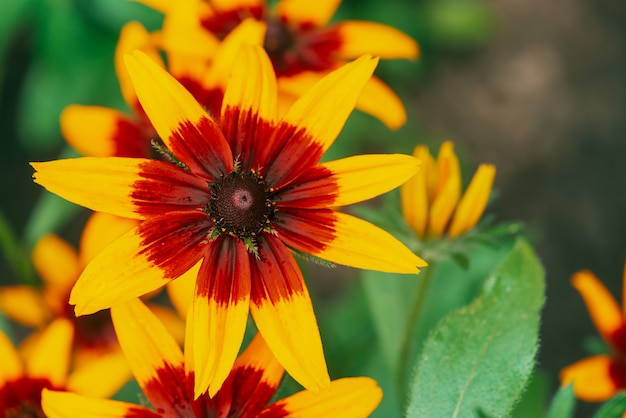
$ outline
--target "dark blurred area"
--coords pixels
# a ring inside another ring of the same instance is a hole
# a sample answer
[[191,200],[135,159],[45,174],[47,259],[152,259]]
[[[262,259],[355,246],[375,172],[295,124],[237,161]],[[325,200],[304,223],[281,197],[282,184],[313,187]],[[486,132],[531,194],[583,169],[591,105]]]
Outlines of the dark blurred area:
[[[423,47],[420,62],[382,65],[379,71],[406,103],[410,123],[395,134],[373,121],[374,131],[363,134],[361,146],[408,152],[417,141],[437,144],[444,139],[454,140],[469,176],[479,162],[495,163],[497,198],[488,210],[504,221],[519,220],[527,224],[547,273],[547,302],[544,310],[539,367],[547,372],[556,391],[558,370],[588,355],[583,344],[588,335],[597,335],[581,299],[568,282],[572,272],[585,268],[594,271],[620,300],[626,251],[626,33],[626,2],[603,0],[502,0],[489,2],[465,0],[376,2],[352,0],[343,3],[339,17],[375,20],[396,26],[414,36]],[[64,105],[71,103],[120,105],[111,58],[118,31],[125,20],[144,18],[157,25],[158,17],[122,0],[116,13],[102,1],[60,1],[81,24],[66,35],[49,38],[59,26],[46,27],[46,12],[24,8],[19,18],[0,26],[2,62],[0,94],[0,136],[4,146],[0,158],[0,211],[15,234],[29,244],[27,225],[42,191],[32,183],[28,161],[54,159],[64,147],[55,121]],[[3,256],[0,260],[0,282],[15,282],[15,274]],[[54,62],[53,42],[64,54]],[[583,417],[588,407],[579,405],[578,412]],[[88,35],[77,39],[83,28]],[[66,235],[77,236],[76,232],[65,230]],[[80,48],[90,54],[79,56]]]

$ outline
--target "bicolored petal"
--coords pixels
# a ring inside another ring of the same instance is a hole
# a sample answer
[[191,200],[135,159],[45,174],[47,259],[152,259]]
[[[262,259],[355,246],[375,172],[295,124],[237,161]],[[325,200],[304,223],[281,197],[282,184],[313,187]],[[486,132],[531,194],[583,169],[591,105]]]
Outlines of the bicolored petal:
[[23,285],[16,285],[14,286],[7,286],[0,288],[0,311],[7,317],[23,325],[30,327],[40,327],[50,320],[50,313],[46,306],[45,301],[40,291],[31,286]]
[[108,398],[114,395],[132,376],[127,360],[123,353],[118,349],[107,354],[101,355],[94,359],[83,364],[77,368],[69,375],[66,387],[69,391],[75,392],[81,395],[98,398]]
[[[136,114],[141,115],[141,110],[136,95],[124,63],[124,56],[135,50],[141,50],[151,58],[154,62],[164,68],[164,65],[153,37],[145,28],[141,23],[134,21],[126,24],[121,29],[115,52],[114,59],[116,73],[124,99],[129,106],[134,110]],[[127,156],[125,155],[115,154],[119,156]]]
[[365,85],[357,101],[356,106],[357,109],[374,117],[386,125],[390,129],[395,130],[406,124],[407,115],[403,104],[399,97],[386,84],[376,77],[372,77]]
[[259,161],[265,162],[267,180],[278,187],[284,186],[286,181],[294,177],[294,173],[303,171],[319,161],[324,152],[332,145],[354,107],[362,88],[370,78],[379,59],[364,56],[330,73],[319,81],[306,94],[299,98],[287,112],[276,128],[266,152]]
[[368,222],[350,215],[330,210],[303,210],[292,209],[281,213],[276,225],[279,236],[288,246],[331,262],[357,268],[397,273],[414,274],[419,273],[419,268],[428,265],[423,260],[413,253],[403,244],[389,233]]
[[[185,335],[185,330],[186,326],[184,318],[180,316],[173,310],[165,306],[152,303],[145,303],[153,314],[154,314],[165,327],[170,335],[180,344],[184,343]],[[168,284],[170,284],[179,280],[179,278],[172,281]],[[190,271],[194,271],[193,267]],[[197,275],[197,268],[195,272]]]
[[194,210],[201,209],[208,201],[208,189],[206,181],[172,164],[160,161],[135,158],[104,158],[84,157],[78,158],[52,161],[41,163],[30,163],[35,170],[34,181],[50,191],[72,202],[96,211],[100,211],[127,218],[142,219],[148,214],[159,214],[169,211],[190,209]]
[[23,375],[22,361],[17,351],[6,334],[0,330],[0,358],[4,359],[0,363],[0,387],[2,387],[6,381],[14,380]]
[[248,251],[241,240],[223,234],[210,243],[199,271],[192,308],[193,316],[193,343],[195,382],[195,399],[208,390],[209,396],[213,397],[221,387],[231,370],[243,341],[248,316],[250,296],[250,268]]
[[42,378],[48,379],[53,385],[58,387],[63,385],[66,381],[70,362],[74,332],[74,327],[68,319],[62,318],[55,319],[42,333],[40,337],[30,351],[26,363],[26,373],[29,377]]
[[210,227],[203,212],[173,212],[144,221],[136,228],[123,235],[95,257],[87,266],[76,283],[70,296],[70,303],[76,305],[75,310],[77,315],[90,314],[145,294],[158,288],[188,271],[201,259]]
[[129,366],[142,390],[155,409],[166,416],[183,416],[191,411],[191,400],[187,391],[185,373],[182,353],[177,343],[153,313],[138,299],[134,299],[124,304],[119,304],[110,309],[113,322],[120,345],[128,361]]
[[111,243],[122,235],[138,225],[138,221],[134,219],[124,218],[101,212],[95,212],[90,217],[85,225],[80,239],[79,254],[80,263],[83,267]]
[[414,176],[401,186],[401,201],[403,216],[406,222],[415,232],[418,236],[424,238],[428,221],[429,211],[429,206],[427,180],[427,175],[430,168],[434,164],[427,147],[420,145],[414,148],[413,156],[422,162],[422,169]]
[[572,284],[582,296],[590,316],[596,327],[605,341],[618,350],[626,349],[626,324],[622,312],[615,299],[608,290],[594,274],[586,270],[577,272],[573,275],[571,280]]
[[136,50],[132,55],[126,55],[126,65],[138,97],[147,115],[160,137],[172,153],[195,174],[209,180],[231,171],[233,164],[233,155],[218,126],[185,88],[169,74],[155,63],[148,56]]
[[354,378],[344,378],[332,381],[329,388],[318,393],[302,391],[276,402],[264,410],[259,416],[267,418],[277,416],[307,418],[337,417],[342,418],[359,418],[369,416],[376,408],[382,399],[382,390],[373,379],[365,377],[356,377]]
[[145,407],[129,403],[112,400],[96,399],[83,396],[68,392],[52,391],[45,388],[42,392],[42,408],[48,418],[160,418],[162,415],[156,413]]
[[482,164],[476,172],[463,196],[459,202],[448,230],[448,235],[452,237],[456,237],[473,228],[479,220],[482,215],[487,204],[495,176],[496,170],[495,165],[486,164]]
[[428,231],[428,236],[437,238],[442,236],[445,229],[459,200],[461,192],[461,178],[459,161],[455,153],[451,142],[447,141],[441,145],[437,160],[437,180],[432,201],[430,208]]
[[288,206],[311,209],[342,206],[367,200],[393,189],[404,182],[419,170],[419,161],[411,156],[396,154],[383,155],[374,154],[350,157],[322,164],[306,173],[286,191],[280,194],[280,202],[279,207]]
[[81,269],[77,252],[69,243],[57,236],[52,234],[48,234],[40,238],[34,246],[32,254],[32,260],[34,267],[46,286],[62,292],[67,292],[71,287],[80,273]]
[[564,387],[569,384],[573,384],[574,391],[577,398],[590,402],[599,402],[607,400],[626,387],[626,371],[623,366],[613,362],[609,356],[605,355],[600,355],[587,358],[567,367],[561,371],[560,376],[561,383]]
[[86,156],[101,157],[115,156],[126,157],[145,157],[149,155],[150,149],[150,144],[140,126],[125,114],[117,110],[109,108],[96,106],[70,105],[63,110],[60,120],[60,124],[63,135],[69,145],[81,154]]
[[321,0],[313,2],[305,0],[280,0],[276,6],[276,12],[278,16],[287,22],[292,24],[294,23],[302,25],[307,24],[316,27],[321,27],[327,24],[332,17],[342,0]]
[[239,49],[226,90],[222,106],[221,119],[220,125],[231,147],[233,154],[241,157],[242,169],[247,170],[264,165],[257,157],[266,145],[277,115],[277,93],[276,80],[271,63],[267,55],[261,47],[242,44]]
[[[257,334],[244,351],[237,359],[226,384],[230,385],[230,397],[232,401],[230,408],[230,416],[257,416],[272,397],[279,385],[284,373],[284,369],[276,359],[260,334]],[[220,392],[216,397],[220,397]]]
[[274,355],[291,376],[308,390],[317,391],[327,387],[330,381],[327,370],[318,328],[309,294],[298,266],[290,252],[278,238],[268,235],[258,241],[258,250],[261,257],[251,263],[252,290],[250,308],[258,329]]
[[415,59],[419,54],[419,48],[417,43],[410,37],[404,33],[390,26],[374,22],[358,21],[343,21],[335,25],[341,39],[341,46],[337,52],[347,59],[354,58],[367,53],[385,59],[393,59],[402,58]]

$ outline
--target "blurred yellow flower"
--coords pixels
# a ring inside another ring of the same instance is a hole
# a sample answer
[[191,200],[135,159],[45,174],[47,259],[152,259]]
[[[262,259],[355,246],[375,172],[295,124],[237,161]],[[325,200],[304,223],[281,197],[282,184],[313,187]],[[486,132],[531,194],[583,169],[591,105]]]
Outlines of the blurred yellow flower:
[[[246,20],[254,20],[264,25],[260,38],[256,33],[245,42],[263,46],[271,60],[278,79],[279,99],[279,109],[285,110],[325,75],[350,60],[369,53],[382,59],[415,59],[419,54],[418,44],[406,34],[390,26],[373,22],[352,20],[329,23],[340,4],[341,0],[280,0],[272,9],[266,0],[236,0],[227,2],[215,0],[181,0],[174,2],[158,0],[138,0],[143,3],[164,13],[165,18],[161,35],[162,46],[167,52],[212,61],[216,47]],[[406,113],[400,100],[386,84],[376,77],[372,77],[365,86],[356,104],[356,108],[377,118],[392,129],[397,129],[406,122]]]
[[496,169],[494,165],[488,164],[481,164],[473,177],[464,195],[461,198],[461,172],[459,162],[452,142],[446,141],[441,146],[436,161],[431,155],[427,147],[421,144],[415,147],[413,155],[423,162],[421,170],[401,187],[401,199],[403,216],[407,223],[421,239],[441,238],[445,234],[454,238],[470,230],[476,225],[483,213],[489,197],[495,176]]
[[[563,369],[560,374],[560,379],[563,386],[573,384],[575,395],[582,400],[592,402],[599,402],[607,400],[626,388],[626,366],[624,362],[626,355],[626,314],[600,280],[590,271],[584,270],[578,272],[572,276],[572,284],[582,296],[592,320],[603,339],[611,350],[611,354],[591,356]],[[623,291],[626,292],[626,263],[625,262],[623,277]],[[626,293],[624,293],[624,300],[626,300]]]

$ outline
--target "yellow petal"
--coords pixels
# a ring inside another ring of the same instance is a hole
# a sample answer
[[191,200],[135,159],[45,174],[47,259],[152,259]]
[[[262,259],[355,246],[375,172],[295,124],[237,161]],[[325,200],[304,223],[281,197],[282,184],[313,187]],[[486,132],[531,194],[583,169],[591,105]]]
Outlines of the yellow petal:
[[130,197],[133,191],[133,183],[139,180],[140,165],[148,161],[136,158],[99,158],[86,157],[30,164],[36,171],[34,175],[34,181],[44,187],[49,191],[58,195],[65,199],[93,210],[107,212],[127,218],[141,218],[135,211],[135,205]]
[[22,285],[16,285],[14,286],[7,286],[0,288],[0,311],[9,318],[23,325],[30,327],[42,327],[50,318],[50,313],[46,306],[45,301],[40,291],[30,286]]
[[459,200],[461,192],[461,179],[459,163],[451,142],[445,142],[440,149],[437,161],[438,172],[437,175],[437,183],[435,191],[435,195],[430,208],[429,225],[429,229],[428,236],[438,238],[442,236],[444,231]]
[[[383,392],[373,379],[365,377],[356,377],[354,378],[345,378],[332,381],[329,388],[318,393],[303,391],[297,393],[279,401],[269,407],[267,416],[271,416],[271,408],[284,409],[287,413],[286,417],[317,418],[329,417],[346,418],[359,418],[369,416],[376,408],[382,399]],[[265,416],[262,412],[261,416]]]
[[51,323],[42,333],[36,344],[32,349],[26,365],[26,373],[29,377],[42,378],[47,378],[55,386],[61,386],[65,384],[70,361],[74,330],[73,326],[69,320],[64,318],[58,318]]
[[210,60],[215,52],[216,47],[219,45],[219,40],[210,32],[205,29],[201,26],[200,17],[203,5],[200,0],[178,0],[173,2],[164,19],[162,33],[162,47],[173,57],[185,55],[206,60]]
[[69,392],[61,392],[44,389],[42,392],[42,407],[45,413],[48,418],[120,418],[129,417],[158,418],[162,416],[142,406],[111,400],[97,399],[86,397]]
[[21,376],[23,372],[22,367],[22,361],[17,351],[6,334],[0,330],[0,357],[2,360],[0,363],[0,387],[4,386],[4,382],[16,379]]
[[152,405],[165,416],[183,416],[185,409],[190,407],[183,361],[183,355],[177,343],[153,313],[138,299],[134,299],[126,303],[114,306],[111,310],[112,319],[120,345],[127,359],[134,376]]
[[302,129],[311,137],[312,142],[320,146],[322,152],[330,147],[343,127],[347,118],[355,106],[362,89],[370,78],[379,60],[368,56],[364,56],[330,73],[318,82],[289,109],[283,118],[283,122]]
[[473,228],[479,220],[482,215],[487,204],[495,176],[496,170],[495,165],[483,164],[478,168],[467,189],[460,201],[455,212],[448,231],[449,236],[456,237]]
[[386,125],[390,129],[395,130],[406,124],[406,112],[401,101],[395,93],[384,83],[376,77],[372,77],[365,85],[357,101],[356,106],[357,109],[378,119]]
[[127,360],[123,353],[119,349],[110,353],[98,356],[99,357],[83,364],[72,372],[68,378],[67,386],[67,390],[86,396],[98,398],[108,398],[114,395],[132,376]]
[[283,18],[289,23],[305,23],[312,24],[316,27],[320,27],[326,25],[333,15],[341,2],[341,0],[320,0],[313,2],[305,0],[280,0],[276,6],[276,12],[279,17]]
[[83,230],[80,241],[79,250],[80,265],[85,266],[90,261],[107,246],[122,235],[138,225],[137,220],[120,217],[101,212],[95,212],[89,218]]
[[33,265],[45,284],[61,292],[68,292],[80,273],[80,265],[76,250],[68,243],[56,235],[49,234],[40,238],[33,249],[32,256]]
[[201,262],[198,262],[195,266],[178,278],[172,281],[166,285],[167,291],[170,301],[180,318],[186,318],[188,312],[192,304],[195,286]]
[[[151,303],[146,304],[151,311],[159,320],[164,325],[168,332],[181,346],[185,337],[185,322],[184,317],[179,316],[176,312],[164,306]],[[170,282],[170,284],[179,280],[181,279],[177,279]]]
[[[196,240],[190,237],[180,236],[181,239],[189,238],[187,243],[190,247],[172,241],[177,233],[177,228],[154,241],[147,242],[141,234],[145,226],[141,225],[122,236],[95,257],[87,266],[76,283],[70,296],[70,303],[76,305],[75,311],[77,315],[89,314],[135,298],[161,287],[177,276],[179,271],[188,271],[187,264],[194,265],[199,259],[196,246]],[[171,257],[164,261],[173,263],[184,262],[176,268],[177,272],[169,271],[169,266],[157,264],[156,258],[161,248]],[[186,251],[196,260],[181,260],[186,256]],[[169,249],[165,245],[169,240],[174,249]],[[202,235],[202,230],[197,233]]]
[[626,326],[621,310],[614,298],[598,278],[594,274],[589,271],[583,270],[574,274],[571,279],[572,285],[576,288],[583,298],[590,316],[596,327],[606,342],[614,346],[614,348],[624,348],[620,345],[615,346],[618,341],[612,338]]
[[68,144],[82,155],[97,157],[102,157],[118,155],[118,143],[116,139],[120,137],[142,137],[142,133],[134,121],[120,111],[104,107],[94,106],[70,105],[63,110],[60,120],[61,131]]
[[221,236],[211,243],[199,272],[193,303],[193,347],[195,371],[195,387],[194,392],[196,398],[208,390],[209,396],[213,397],[221,387],[231,370],[243,341],[248,316],[250,295],[250,273],[249,256],[246,248],[241,240],[227,236]]
[[122,27],[116,47],[114,59],[116,73],[119,81],[122,94],[127,104],[133,109],[138,110],[138,101],[127,71],[124,62],[124,56],[135,50],[140,50],[147,54],[151,59],[162,67],[165,67],[152,37],[141,23],[134,21],[126,24]]
[[393,59],[402,58],[415,59],[419,54],[418,44],[410,37],[404,33],[390,26],[374,22],[358,21],[344,21],[337,24],[337,29],[340,35],[342,41],[338,53],[347,58],[353,58],[367,53],[385,59]]
[[126,55],[126,64],[137,95],[147,115],[160,137],[172,153],[194,173],[203,177],[210,173],[213,178],[232,170],[233,156],[219,128],[209,115],[186,89],[168,73],[139,51],[135,51],[132,55]]
[[342,206],[370,199],[397,187],[419,171],[420,161],[408,155],[396,154],[373,154],[350,157],[322,164],[322,166],[329,170],[339,189],[333,206]]
[[[234,71],[238,74],[232,77],[238,80],[236,87],[229,87],[232,91],[228,97],[241,100],[245,98],[238,95],[239,89],[245,89],[245,87],[239,78],[242,72],[253,78],[258,83],[268,76],[256,72],[259,71],[258,65],[264,64],[264,62],[258,63],[259,59],[249,54],[245,55],[249,60],[253,59],[256,61],[244,61],[245,64],[251,65],[255,65],[254,69],[235,67],[233,66],[242,44],[257,45],[262,46],[266,27],[265,23],[250,18],[245,20],[229,33],[220,44],[212,58],[212,64],[203,83],[207,88],[218,88],[225,92],[228,83],[230,74]],[[274,91],[269,90],[273,95],[275,101],[276,91],[276,87],[274,85]],[[240,103],[229,100],[228,105],[234,105]],[[247,99],[249,108],[251,99]],[[251,80],[249,84],[254,84]]]
[[420,171],[401,186],[401,198],[402,210],[404,218],[407,223],[415,232],[420,238],[424,238],[428,219],[428,211],[429,207],[427,186],[427,182],[426,178],[429,164],[432,165],[432,159],[426,146],[420,145],[415,147],[413,155],[422,163]]
[[[567,367],[561,371],[560,378],[562,386],[573,384],[574,391],[577,398],[589,402],[601,402],[607,400],[613,396],[621,389],[612,377],[612,368],[619,366],[613,364],[609,356],[602,355],[587,358]],[[622,370],[620,375],[624,376],[624,371]]]
[[276,358],[295,380],[309,390],[318,391],[327,387],[330,381],[327,370],[318,328],[309,294],[298,266],[291,254],[280,240],[269,236],[265,241],[259,241],[259,253],[264,256],[251,264],[252,290],[250,308],[258,330]]
[[357,268],[387,272],[414,274],[420,273],[419,267],[424,267],[428,264],[413,253],[402,243],[390,234],[368,222],[347,214],[336,212],[334,225],[332,226],[334,239],[324,243],[325,247],[314,255],[318,257],[335,263]]

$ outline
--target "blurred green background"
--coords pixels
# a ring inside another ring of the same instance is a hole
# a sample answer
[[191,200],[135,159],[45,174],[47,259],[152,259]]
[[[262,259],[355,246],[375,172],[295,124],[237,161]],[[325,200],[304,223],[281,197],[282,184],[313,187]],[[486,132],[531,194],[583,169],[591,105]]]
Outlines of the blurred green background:
[[[595,272],[615,295],[621,295],[621,280],[626,252],[626,60],[626,3],[613,1],[471,0],[344,0],[335,19],[365,19],[390,24],[410,34],[420,43],[422,54],[418,62],[382,62],[376,73],[391,85],[406,104],[409,122],[397,132],[389,132],[380,122],[355,112],[329,158],[363,152],[410,152],[416,143],[429,143],[433,152],[444,138],[455,141],[468,180],[478,163],[489,162],[497,165],[496,198],[487,210],[501,221],[523,221],[527,226],[547,273],[547,302],[543,314],[539,367],[549,375],[544,384],[550,393],[556,391],[558,370],[585,356],[596,335],[579,295],[569,285],[570,274],[585,267]],[[28,275],[29,267],[11,262],[21,255],[6,252],[13,237],[19,241],[26,261],[29,248],[40,234],[54,229],[75,243],[86,214],[77,212],[78,222],[65,222],[76,214],[65,203],[43,196],[42,190],[31,182],[32,171],[26,162],[47,160],[70,154],[59,133],[58,116],[65,105],[76,103],[123,107],[113,69],[112,56],[119,29],[127,21],[137,19],[153,30],[160,26],[160,14],[127,0],[20,0],[0,2],[0,139],[4,147],[0,155],[0,214],[3,226],[0,235],[4,255],[0,260],[0,284],[15,283],[20,269]],[[338,276],[314,284],[319,298],[332,300],[340,289],[350,288],[353,283],[337,285]],[[579,407],[580,417],[589,409]]]

